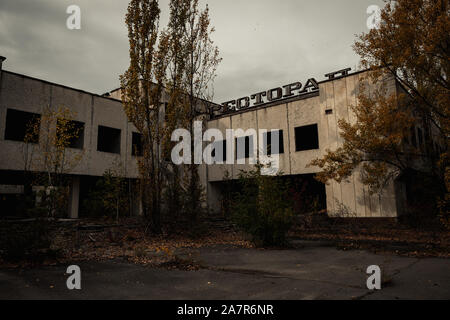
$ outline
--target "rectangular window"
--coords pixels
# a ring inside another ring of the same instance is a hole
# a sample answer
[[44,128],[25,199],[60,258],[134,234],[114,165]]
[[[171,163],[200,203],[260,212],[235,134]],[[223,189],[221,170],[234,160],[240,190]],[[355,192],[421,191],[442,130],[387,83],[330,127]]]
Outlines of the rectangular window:
[[[15,110],[13,109],[7,109],[6,121],[5,134],[5,140],[21,141],[25,141],[33,143],[39,143],[39,136],[40,120],[41,116],[39,114]],[[33,130],[33,127],[37,125],[37,130]]]
[[168,103],[164,103],[164,119],[165,123],[168,123],[169,121],[168,107]]
[[120,154],[121,130],[104,126],[98,126],[98,133],[97,150],[99,151],[113,153]]
[[263,146],[266,153],[266,155],[279,154],[283,154],[284,152],[284,147],[283,130],[272,130],[263,134]]
[[[226,145],[226,140],[221,140],[219,141],[215,141],[214,143],[214,147],[212,151],[211,156],[213,158],[214,162],[226,162],[226,154],[227,150]],[[217,159],[216,157],[217,154]],[[217,149],[217,153],[216,151]]]
[[416,149],[417,147],[417,143],[416,132],[415,127],[412,127],[411,130],[411,143]]
[[253,156],[254,149],[253,140],[253,136],[247,136],[243,137],[235,138],[236,159],[243,159],[252,158]]
[[303,151],[308,150],[319,149],[318,133],[318,129],[317,124],[312,124],[314,125],[303,126],[295,128],[295,137],[296,151]]
[[423,146],[424,137],[423,136],[423,132],[421,128],[417,128],[417,132],[418,138],[419,147],[422,148]]
[[132,155],[135,156],[142,156],[143,154],[142,134],[136,132],[132,132]]
[[64,121],[58,118],[57,123],[58,128],[57,130],[57,134],[61,135],[63,134],[67,136],[67,141],[63,141],[68,148],[83,149],[84,143],[84,128],[85,124],[82,122],[72,120]]

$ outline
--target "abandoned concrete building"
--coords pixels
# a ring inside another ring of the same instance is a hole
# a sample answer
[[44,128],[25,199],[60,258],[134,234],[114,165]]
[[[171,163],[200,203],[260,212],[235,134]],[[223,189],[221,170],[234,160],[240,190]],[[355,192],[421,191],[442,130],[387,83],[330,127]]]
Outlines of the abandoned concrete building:
[[[226,129],[257,129],[278,130],[280,145],[278,152],[280,169],[284,175],[291,177],[303,177],[311,182],[310,189],[316,192],[320,203],[330,215],[337,214],[342,206],[358,217],[396,217],[402,214],[406,186],[398,182],[389,184],[381,194],[371,195],[361,181],[359,173],[355,172],[348,181],[324,185],[312,179],[318,168],[307,166],[310,161],[324,154],[325,150],[336,148],[342,141],[338,133],[338,120],[342,118],[352,121],[351,105],[357,102],[358,88],[364,72],[349,73],[349,68],[326,75],[327,79],[319,82],[309,78],[304,87],[298,82],[225,103],[206,120],[205,128],[217,128],[225,134]],[[6,208],[11,207],[11,195],[23,193],[22,171],[24,167],[22,152],[27,120],[40,115],[45,106],[64,105],[75,112],[77,125],[81,128],[81,135],[71,147],[72,153],[83,152],[83,161],[70,172],[71,179],[69,217],[78,219],[81,199],[86,196],[86,189],[96,177],[100,177],[113,163],[122,162],[126,178],[137,179],[139,175],[136,160],[139,155],[132,146],[139,142],[139,132],[128,120],[123,110],[120,98],[120,89],[104,95],[95,94],[4,70],[0,66],[0,183],[1,215],[7,215]],[[223,180],[228,176],[236,178],[240,170],[247,169],[252,165],[248,164],[204,164],[200,166],[200,176],[206,192],[208,210],[213,213],[220,213],[220,204],[223,191]],[[261,137],[248,135],[245,139],[245,158],[250,158],[253,148]],[[400,88],[394,79],[387,79],[389,91],[394,93]],[[423,141],[421,129],[416,127],[414,133],[416,141]]]

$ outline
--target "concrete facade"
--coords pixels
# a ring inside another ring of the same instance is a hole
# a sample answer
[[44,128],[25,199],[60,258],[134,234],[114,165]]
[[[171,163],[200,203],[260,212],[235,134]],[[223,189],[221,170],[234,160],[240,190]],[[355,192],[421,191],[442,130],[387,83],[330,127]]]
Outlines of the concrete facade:
[[[30,112],[41,114],[45,106],[56,106],[63,105],[76,113],[76,120],[84,123],[84,144],[82,150],[70,149],[74,153],[83,152],[83,161],[69,173],[74,177],[70,191],[71,197],[69,207],[70,216],[74,218],[78,217],[80,186],[79,176],[101,176],[105,171],[118,163],[122,164],[127,178],[138,178],[137,158],[132,155],[132,132],[138,131],[128,120],[123,110],[120,98],[120,90],[114,90],[107,96],[94,94],[22,75],[0,69],[0,176],[7,172],[20,172],[23,168],[22,150],[24,143],[5,139],[6,116],[8,109]],[[279,129],[283,130],[284,153],[280,154],[280,169],[286,176],[314,174],[319,169],[308,165],[310,161],[323,155],[327,149],[335,149],[343,142],[338,131],[338,119],[355,120],[349,106],[357,103],[358,88],[366,73],[358,72],[317,83],[320,89],[309,94],[278,101],[243,110],[225,114],[216,114],[204,123],[206,129],[215,128],[220,130],[225,138],[225,129],[268,129]],[[332,182],[326,186],[326,203],[328,214],[334,216],[371,217],[396,217],[400,215],[402,202],[401,198],[402,188],[392,183],[379,195],[370,195],[366,187],[362,184],[359,172],[355,172],[347,181],[340,183]],[[200,177],[207,193],[207,206],[210,212],[219,213],[221,194],[218,184],[224,180],[227,171],[230,177],[237,178],[239,170],[252,168],[249,164],[215,164],[200,166]],[[105,126],[121,130],[120,141],[120,153],[101,152],[97,150],[98,126]],[[296,128],[309,125],[317,125],[318,147],[310,150],[296,151]],[[20,192],[24,187],[0,180],[0,190],[6,193]],[[398,90],[394,79],[386,79],[390,93]],[[261,136],[256,136],[254,142],[257,146]]]
[[[0,146],[2,153],[0,160],[0,170],[23,170],[22,147],[24,142],[5,140],[6,117],[8,109],[16,110],[41,114],[46,106],[54,107],[65,106],[76,114],[74,120],[84,123],[84,134],[83,159],[70,173],[76,175],[83,175],[100,176],[115,163],[120,162],[125,166],[126,177],[136,178],[138,174],[136,163],[131,154],[131,146],[132,132],[137,132],[136,128],[129,122],[123,110],[121,101],[82,91],[3,70],[1,79],[0,96]],[[121,130],[120,154],[97,151],[98,126],[105,126]],[[69,149],[74,153],[81,153],[79,149]]]
[[[80,186],[79,176],[102,176],[106,170],[122,164],[126,178],[138,178],[138,171],[136,157],[132,156],[132,132],[138,132],[134,126],[128,120],[123,110],[120,100],[115,99],[75,89],[7,71],[1,69],[0,86],[0,179],[5,178],[6,174],[15,173],[19,176],[24,167],[23,150],[24,142],[5,139],[6,119],[8,110],[15,110],[41,114],[46,106],[54,107],[63,106],[76,113],[74,120],[84,123],[83,140],[83,145],[82,149],[69,148],[69,156],[82,153],[82,160],[69,173],[73,178],[70,190],[69,213],[71,218],[78,218]],[[103,126],[120,129],[120,154],[97,151],[98,126]],[[0,181],[1,189],[11,190],[14,182]]]
[[[308,165],[311,160],[323,156],[327,149],[335,149],[342,143],[342,139],[339,135],[338,120],[345,119],[350,122],[354,121],[354,116],[351,111],[350,106],[357,103],[359,83],[365,79],[366,73],[360,72],[329,80],[319,83],[319,92],[315,95],[293,99],[247,109],[233,114],[220,115],[207,123],[207,128],[219,128],[225,137],[225,130],[241,128],[245,130],[250,128],[261,129],[283,129],[284,153],[279,155],[280,159],[280,169],[284,175],[301,175],[317,173],[319,168]],[[331,182],[326,186],[327,211],[329,215],[343,217],[397,217],[400,212],[402,203],[396,200],[401,189],[395,189],[393,182],[379,195],[370,195],[367,188],[361,181],[360,172],[355,172],[348,180],[341,183]],[[220,195],[215,193],[221,193],[214,183],[223,180],[227,171],[229,176],[236,178],[240,170],[248,170],[250,165],[238,165],[216,164],[207,166],[208,191],[209,207],[213,210],[218,210],[219,206],[215,204]],[[295,138],[295,127],[317,124],[319,145],[317,149],[301,151],[296,151]],[[386,79],[389,94],[396,92],[397,88],[394,78]],[[256,139],[261,139],[259,135]]]

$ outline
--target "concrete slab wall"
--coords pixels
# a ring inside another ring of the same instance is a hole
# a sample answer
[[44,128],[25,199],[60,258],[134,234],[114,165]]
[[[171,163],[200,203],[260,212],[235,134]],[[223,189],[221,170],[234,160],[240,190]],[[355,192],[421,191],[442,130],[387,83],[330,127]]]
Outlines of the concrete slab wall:
[[[215,164],[207,166],[208,182],[218,181],[222,181],[226,176],[227,171],[230,178],[233,174],[233,166],[225,164]],[[224,117],[207,122],[207,129],[216,129],[220,130],[225,140],[226,136],[226,129],[231,128],[231,117]]]
[[[282,129],[284,134],[284,153],[280,158],[280,168],[285,175],[304,174],[315,173],[319,171],[318,167],[309,166],[310,161],[324,155],[327,149],[333,150],[339,147],[343,142],[339,132],[338,122],[340,118],[352,122],[356,120],[350,106],[357,104],[360,82],[365,81],[366,73],[356,73],[345,77],[319,83],[319,96],[312,97],[275,105],[251,109],[245,112],[221,116],[208,122],[207,128],[218,128],[224,133],[227,128],[256,129]],[[392,182],[381,194],[371,195],[361,181],[360,171],[356,170],[354,174],[341,183],[333,181],[326,185],[327,207],[329,214],[333,216],[364,217],[393,217],[397,216],[395,188]],[[297,152],[295,144],[295,127],[318,124],[319,149],[302,151]],[[242,169],[248,170],[252,167],[248,165],[210,165],[208,169],[208,182],[222,181],[226,167],[232,172],[232,177],[237,178],[238,171]],[[395,93],[396,87],[394,79],[388,77],[388,94]],[[211,207],[213,202],[217,200],[217,194],[208,197]],[[367,83],[366,89],[369,95],[373,84]]]
[[[8,109],[13,109],[41,114],[46,106],[56,107],[63,106],[68,108],[76,114],[74,120],[84,122],[84,143],[83,150],[73,149],[68,149],[70,157],[76,154],[83,154],[81,162],[68,173],[74,175],[85,175],[100,176],[109,168],[122,164],[127,177],[134,178],[138,176],[136,157],[131,155],[131,136],[133,131],[137,132],[136,128],[129,122],[124,112],[120,101],[103,97],[93,94],[21,75],[3,71],[1,79],[0,90],[0,148],[2,152],[0,156],[0,170],[23,170],[24,166],[23,154],[24,142],[5,140],[6,113]],[[116,154],[97,151],[98,125],[107,126],[121,130],[120,154]]]
[[[24,143],[4,140],[5,132],[6,112],[8,108],[41,114],[46,105],[67,107],[76,113],[75,120],[85,123],[83,150],[70,149],[73,154],[83,152],[83,161],[69,173],[75,175],[84,175],[101,176],[107,169],[121,164],[128,178],[138,177],[137,159],[131,155],[132,132],[137,132],[136,128],[129,122],[124,112],[120,101],[9,72],[2,72],[0,89],[0,170],[24,170],[23,151]],[[226,129],[256,130],[256,135],[253,140],[255,146],[259,145],[258,129],[283,129],[284,153],[280,155],[280,170],[287,175],[316,173],[319,169],[308,165],[314,158],[321,157],[327,149],[335,149],[343,142],[339,134],[338,119],[345,119],[354,122],[355,118],[350,107],[357,103],[359,83],[363,80],[364,73],[356,73],[345,77],[319,83],[319,95],[306,98],[253,109],[241,113],[225,115],[206,122],[205,128],[218,128],[226,139]],[[397,215],[395,192],[396,188],[392,184],[380,195],[370,195],[366,187],[362,184],[359,171],[354,173],[347,181],[341,183],[331,182],[326,186],[327,206],[330,215],[339,215],[344,211],[354,216],[363,217],[393,217]],[[246,164],[238,165],[218,164],[200,167],[200,177],[207,193],[208,209],[215,211],[219,210],[220,188],[211,183],[222,181],[228,172],[230,177],[237,178],[240,170],[248,170],[252,168],[247,159]],[[121,153],[116,154],[97,151],[98,125],[121,129]],[[296,152],[295,139],[295,127],[317,124],[318,129],[319,149]],[[392,78],[389,92],[395,92],[396,86]],[[235,153],[233,149],[233,159],[235,162]],[[368,95],[371,87],[367,86]]]
[[[360,170],[356,170],[347,180],[340,183],[332,181],[326,186],[328,212],[333,216],[368,217],[397,217],[397,210],[394,183],[390,183],[381,194],[370,194],[368,188],[362,183]],[[339,134],[338,119],[344,119],[353,123],[356,119],[350,107],[358,102],[359,84],[366,81],[366,73],[359,73],[350,76],[320,84],[320,92],[322,108],[332,109],[334,113],[327,115],[323,111],[320,116],[325,118],[322,122],[323,126],[322,129],[327,130],[328,142],[321,146],[321,151],[328,148],[333,150],[342,144],[342,139]],[[395,92],[395,82],[391,79],[385,79],[389,82],[387,95]],[[373,83],[367,83],[366,90],[366,94],[370,95],[370,90],[374,88]]]

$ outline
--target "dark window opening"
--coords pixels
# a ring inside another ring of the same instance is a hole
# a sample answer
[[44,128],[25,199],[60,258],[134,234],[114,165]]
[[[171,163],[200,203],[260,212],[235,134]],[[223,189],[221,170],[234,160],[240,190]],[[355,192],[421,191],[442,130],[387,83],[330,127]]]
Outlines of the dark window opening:
[[169,121],[168,104],[168,103],[164,103],[164,119],[165,123],[168,123]]
[[[272,181],[285,181],[288,187],[289,193],[289,200],[292,205],[293,213],[296,215],[307,214],[313,212],[317,212],[327,209],[325,184],[320,182],[315,179],[315,175],[311,174],[306,174],[302,175],[287,175],[271,177]],[[233,193],[240,194],[244,191],[245,186],[237,180],[229,180],[231,181],[210,182],[209,184],[222,195],[223,214],[229,217],[232,213],[232,199]]]
[[245,159],[253,157],[254,148],[253,145],[253,136],[247,136],[243,137],[235,138],[236,154],[236,159]]
[[84,143],[84,128],[85,124],[82,122],[71,120],[64,121],[58,118],[57,123],[57,133],[60,137],[63,136],[67,137],[65,141],[62,140],[63,138],[60,141],[64,142],[65,146],[69,148],[83,149]]
[[[226,140],[223,140],[219,141],[215,141],[213,147],[211,154],[212,159],[213,157],[214,162],[226,162],[226,154],[227,150],[226,145]],[[217,158],[216,159],[216,154],[217,154]],[[217,153],[216,152],[217,149]]]
[[[169,145],[165,145],[165,146],[161,148],[161,150],[164,160],[169,163],[172,163],[172,148],[170,144]],[[183,152],[183,150],[180,150],[180,155],[182,158]]]
[[439,157],[440,153],[440,149],[437,143],[435,142],[433,142],[434,155],[437,157]]
[[[7,111],[5,133],[5,140],[9,140],[25,142],[35,143],[39,143],[39,136],[40,120],[41,116],[39,114],[15,110],[9,108]],[[34,128],[36,125],[38,126],[36,131]]]
[[[284,147],[283,130],[279,130],[275,131],[269,131],[264,133],[263,136],[263,144],[265,152],[266,155],[279,154],[283,154],[284,152]],[[275,146],[275,144],[278,137],[278,146]]]
[[113,153],[120,154],[120,149],[121,131],[122,130],[103,126],[98,126],[98,133],[97,150],[99,151]]
[[142,156],[143,154],[143,144],[142,142],[143,138],[142,134],[136,132],[132,132],[132,155],[135,156]]
[[334,112],[333,111],[332,109],[329,109],[325,110],[325,112],[326,115],[330,115]]
[[410,140],[410,138],[408,132],[406,131],[402,138],[402,140],[403,144],[408,145],[411,143]]
[[295,128],[295,137],[296,151],[303,151],[308,150],[319,149],[318,132],[318,128],[316,123],[312,125],[304,126]]
[[[172,162],[171,150],[169,149],[167,149],[163,150],[165,149],[162,150],[164,161],[169,162],[169,163]],[[180,155],[182,158],[182,151],[180,151]]]
[[417,128],[418,139],[419,147],[422,148],[423,146],[423,140],[424,142],[423,136],[423,132],[421,128]]
[[416,136],[415,127],[412,127],[411,130],[411,144],[415,147],[417,147],[417,140]]

